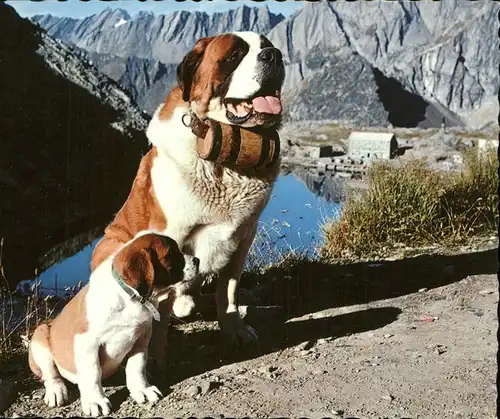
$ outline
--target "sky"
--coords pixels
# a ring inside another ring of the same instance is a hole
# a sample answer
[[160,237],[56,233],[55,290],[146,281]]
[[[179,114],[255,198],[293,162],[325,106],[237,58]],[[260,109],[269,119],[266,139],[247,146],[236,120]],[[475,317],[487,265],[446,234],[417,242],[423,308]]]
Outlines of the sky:
[[132,16],[141,11],[151,11],[156,13],[167,14],[178,10],[197,11],[203,11],[208,13],[221,12],[244,5],[262,7],[266,4],[273,13],[281,13],[287,17],[303,6],[304,0],[291,0],[283,1],[269,0],[265,1],[245,0],[232,1],[228,0],[203,0],[199,1],[191,0],[180,1],[170,0],[35,0],[9,0],[5,2],[12,6],[23,18],[38,14],[51,14],[55,16],[67,16],[77,18],[85,17],[100,12],[108,7],[125,9]]

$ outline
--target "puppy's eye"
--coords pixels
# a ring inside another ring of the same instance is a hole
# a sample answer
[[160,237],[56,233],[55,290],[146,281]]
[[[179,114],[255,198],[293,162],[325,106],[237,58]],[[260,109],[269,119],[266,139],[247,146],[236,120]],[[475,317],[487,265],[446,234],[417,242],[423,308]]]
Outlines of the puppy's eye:
[[178,257],[170,259],[170,263],[168,263],[170,276],[171,275],[175,277],[182,277],[184,268],[185,266],[185,261],[183,256],[180,252]]
[[226,60],[227,62],[231,62],[235,61],[238,57],[238,53],[237,51],[233,51],[233,52]]

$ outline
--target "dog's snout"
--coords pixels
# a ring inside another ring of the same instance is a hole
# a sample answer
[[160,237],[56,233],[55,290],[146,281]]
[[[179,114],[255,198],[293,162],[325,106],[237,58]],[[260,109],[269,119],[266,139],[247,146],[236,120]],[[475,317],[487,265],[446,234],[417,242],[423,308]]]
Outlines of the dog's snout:
[[258,59],[263,62],[267,63],[271,63],[280,64],[282,60],[282,56],[281,51],[275,48],[267,47],[269,48],[264,48],[258,55]]

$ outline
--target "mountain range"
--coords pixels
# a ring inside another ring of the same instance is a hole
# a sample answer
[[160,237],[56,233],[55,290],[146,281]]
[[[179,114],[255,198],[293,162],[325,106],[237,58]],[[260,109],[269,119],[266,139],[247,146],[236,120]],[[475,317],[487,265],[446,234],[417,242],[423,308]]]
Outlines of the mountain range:
[[267,8],[252,8],[244,6],[237,9],[211,15],[205,13],[180,11],[167,15],[157,15],[151,12],[140,12],[132,18],[124,9],[109,9],[84,19],[60,18],[49,15],[36,15],[31,19],[45,29],[52,36],[79,48],[95,66],[105,74],[117,81],[128,91],[133,99],[147,112],[152,113],[165,98],[176,79],[176,69],[181,60],[199,38],[226,32],[251,30],[261,33],[267,33],[278,23],[285,18],[281,15],[272,14]]
[[284,93],[287,120],[331,120],[348,121],[360,125],[439,126],[444,118],[448,125],[464,125],[478,128],[490,123],[496,118],[498,107],[496,96],[499,84],[497,46],[495,42],[498,5],[488,0],[451,0],[436,2],[391,1],[377,0],[366,2],[331,2],[323,0],[309,3],[289,17],[273,14],[267,7],[253,8],[245,6],[226,12],[212,14],[182,11],[164,15],[143,11],[132,17],[123,9],[110,9],[83,19],[64,18],[47,15],[35,15],[32,20],[47,30],[49,34],[81,49],[99,69],[122,85],[144,110],[151,113],[164,98],[175,81],[175,68],[199,37],[239,30],[252,30],[266,35],[283,53],[287,72]]

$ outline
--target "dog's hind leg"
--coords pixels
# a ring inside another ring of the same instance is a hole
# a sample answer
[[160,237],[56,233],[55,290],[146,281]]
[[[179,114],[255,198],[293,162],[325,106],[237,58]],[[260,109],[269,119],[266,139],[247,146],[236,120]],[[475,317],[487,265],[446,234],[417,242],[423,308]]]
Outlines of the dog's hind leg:
[[61,406],[67,403],[68,399],[67,388],[58,370],[51,353],[49,344],[50,326],[47,324],[41,324],[35,331],[32,337],[29,348],[29,364],[32,371],[38,378],[42,380],[46,391],[44,399],[45,403],[51,407]]

